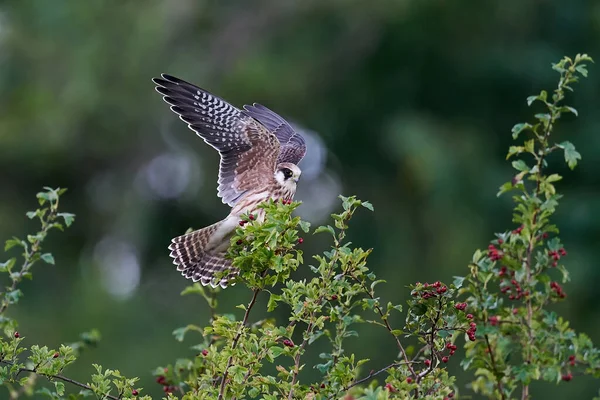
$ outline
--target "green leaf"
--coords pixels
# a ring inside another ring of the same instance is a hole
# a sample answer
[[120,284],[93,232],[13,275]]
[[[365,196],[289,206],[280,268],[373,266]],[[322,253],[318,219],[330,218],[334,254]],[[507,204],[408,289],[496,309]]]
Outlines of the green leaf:
[[55,265],[55,261],[53,255],[49,253],[45,253],[40,256],[42,260],[49,264]]
[[517,139],[518,137],[523,131],[532,129],[532,125],[528,123],[521,123],[514,125],[511,131],[513,139]]
[[272,294],[271,294],[269,298],[267,306],[267,310],[268,312],[272,312],[277,307],[277,303],[279,300],[280,302],[282,298],[280,295]]
[[540,101],[545,103],[547,99],[547,92],[544,90],[542,90],[539,95],[536,95],[527,97],[527,102],[528,106],[532,106],[530,105],[535,101]]
[[328,232],[333,236],[335,237],[335,232],[334,228],[329,225],[325,226],[320,226],[314,231],[314,235],[315,234],[323,232]]
[[371,211],[374,211],[374,209],[371,203],[367,201],[362,201],[361,204],[364,208],[366,208]]
[[284,352],[284,349],[280,347],[276,346],[269,348],[269,351],[274,359],[275,358],[276,358]]
[[576,150],[574,145],[570,141],[565,141],[557,146],[564,150],[564,157],[570,169],[574,169],[578,162],[578,160],[581,160],[581,155]]
[[560,108],[560,112],[569,112],[575,115],[576,116],[578,116],[578,113],[576,109],[572,107],[568,106],[564,106]]
[[19,238],[13,237],[15,238],[10,239],[5,242],[5,245],[4,250],[7,251],[13,247],[18,246],[25,247],[25,245],[23,241],[22,242]]
[[58,213],[57,216],[62,217],[66,226],[68,227],[73,223],[75,216],[75,214],[67,213]]
[[310,228],[310,223],[306,221],[299,221],[298,225],[299,225],[300,229],[301,228],[303,232],[308,233]]
[[512,167],[519,171],[524,172],[526,172],[530,170],[530,169],[527,165],[523,160],[516,160],[512,162]]

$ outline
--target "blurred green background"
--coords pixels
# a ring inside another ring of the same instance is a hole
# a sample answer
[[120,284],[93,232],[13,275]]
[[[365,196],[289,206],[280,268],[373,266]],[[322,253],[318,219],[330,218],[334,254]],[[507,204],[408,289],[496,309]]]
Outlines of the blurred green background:
[[[65,372],[75,379],[88,380],[92,361],[140,377],[146,393],[162,393],[149,372],[155,367],[195,353],[189,349],[196,337],[179,344],[171,335],[173,329],[191,323],[204,324],[209,314],[202,299],[178,295],[188,283],[173,268],[166,248],[172,236],[218,221],[229,211],[216,195],[218,155],[171,113],[153,88],[151,78],[165,72],[195,83],[239,106],[256,101],[266,105],[304,128],[310,145],[297,198],[305,201],[300,210],[307,220],[321,224],[338,205],[337,194],[354,194],[373,203],[376,213],[361,212],[351,228],[350,238],[357,246],[374,248],[370,266],[389,284],[378,287],[383,298],[402,303],[409,293],[404,286],[414,281],[445,280],[467,273],[466,265],[475,249],[486,247],[494,231],[512,230],[510,196],[496,199],[497,188],[513,174],[505,159],[513,124],[532,118],[525,97],[555,86],[558,76],[550,67],[564,55],[586,52],[600,60],[600,1],[381,0],[377,1],[194,1],[12,0],[0,4],[0,240],[30,232],[37,226],[23,214],[36,206],[34,196],[43,185],[69,188],[62,210],[77,213],[77,221],[66,233],[53,236],[47,243],[58,263],[55,267],[40,265],[34,270],[34,280],[21,285],[26,297],[11,312],[28,342],[53,346],[76,339],[80,332],[97,327],[104,336],[99,348],[85,352],[77,366]],[[555,308],[578,330],[586,332],[600,344],[600,310],[598,306],[600,215],[600,112],[600,71],[592,65],[589,79],[578,86],[568,102],[580,111],[580,119],[568,116],[560,123],[559,140],[568,137],[584,156],[579,168],[571,173],[557,157],[550,164],[567,178],[557,186],[566,194],[556,217],[569,256],[566,261],[573,278],[565,287],[569,301]],[[382,329],[360,327],[361,338],[349,340],[349,349],[372,359],[371,368],[386,366],[396,349],[393,342]],[[598,390],[598,382],[578,377],[570,384],[534,386],[534,398],[589,398]],[[249,299],[250,291],[238,285],[221,293],[221,312]],[[328,247],[323,235],[305,238],[305,258]],[[448,367],[466,382],[457,360]],[[309,362],[318,356],[319,345],[306,356]]]

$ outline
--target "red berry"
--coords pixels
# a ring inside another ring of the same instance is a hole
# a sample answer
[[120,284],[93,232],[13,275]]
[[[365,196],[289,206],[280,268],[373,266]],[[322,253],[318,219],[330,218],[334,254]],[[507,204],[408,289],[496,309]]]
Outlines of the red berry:
[[571,373],[567,373],[569,374],[562,375],[562,380],[564,381],[568,381],[572,380],[573,377]]
[[58,358],[60,354],[58,353],[60,352],[56,352],[53,354],[53,358]]
[[542,238],[547,239],[548,237],[548,233],[543,233]]
[[451,355],[451,356],[455,354],[455,350],[450,350],[449,354]]
[[249,216],[249,220],[254,220],[255,218],[253,214],[250,214]]
[[334,295],[331,296],[331,300],[334,301],[336,301],[338,298],[338,296],[334,294]]
[[239,240],[237,240],[236,244],[239,245],[241,245],[243,242],[241,239]]
[[447,363],[449,361],[449,357],[445,356],[443,357],[442,358],[442,362]]
[[575,355],[570,355],[569,357],[569,361],[574,361],[575,359]]
[[303,242],[303,238],[299,238],[298,241],[299,244],[302,244]]
[[563,248],[559,249],[559,251],[561,256],[565,256],[567,255],[567,251]]
[[429,367],[431,364],[431,360],[429,359],[425,359],[424,362],[425,365]]
[[394,393],[396,392],[395,388],[389,383],[388,382],[385,386],[385,390],[386,389],[391,392]]
[[244,226],[246,223],[246,221],[242,220],[240,222],[239,220],[239,225],[242,226]]
[[447,349],[452,349],[453,345],[452,343],[447,343],[446,346]]
[[20,336],[19,332],[17,331],[14,332],[14,337],[17,338],[21,337]]
[[160,376],[156,378],[156,382],[162,385],[165,385],[166,383],[166,379],[165,377],[161,375],[162,376]]
[[449,399],[450,398],[453,398],[454,397],[454,393],[452,392],[448,394]]
[[285,339],[283,342],[284,345],[288,347],[294,347],[294,345],[293,341],[289,340],[290,339]]
[[515,307],[512,311],[513,315],[519,314],[518,313],[519,310],[516,308]]
[[471,314],[467,314],[466,317],[468,319],[473,319],[473,315]]
[[319,386],[322,388],[325,388],[325,383],[323,383]]
[[207,349],[203,349],[201,353],[203,356],[207,356],[208,355],[208,351]]
[[406,380],[406,381],[408,384],[412,383],[412,378],[411,377],[407,377]]
[[498,244],[502,244],[504,242],[503,239],[500,238],[497,240]]
[[140,393],[135,389],[132,390],[132,395],[135,396],[136,396]]

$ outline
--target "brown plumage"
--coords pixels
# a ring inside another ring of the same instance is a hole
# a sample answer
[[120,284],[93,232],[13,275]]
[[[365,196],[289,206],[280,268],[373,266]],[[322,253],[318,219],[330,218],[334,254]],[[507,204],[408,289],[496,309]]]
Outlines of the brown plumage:
[[[175,264],[183,276],[198,283],[225,286],[237,273],[226,256],[229,241],[240,220],[240,214],[256,212],[258,204],[267,200],[292,199],[295,193],[297,181],[301,173],[297,165],[306,152],[305,140],[280,116],[260,104],[246,106],[240,110],[218,97],[183,80],[164,74],[159,78],[155,78],[156,88],[163,98],[188,126],[221,154],[218,184],[218,195],[224,203],[232,207],[230,214],[223,220],[205,228],[174,238],[169,248]],[[220,281],[213,275],[222,271],[229,271]],[[259,221],[263,218],[262,209],[257,212]]]

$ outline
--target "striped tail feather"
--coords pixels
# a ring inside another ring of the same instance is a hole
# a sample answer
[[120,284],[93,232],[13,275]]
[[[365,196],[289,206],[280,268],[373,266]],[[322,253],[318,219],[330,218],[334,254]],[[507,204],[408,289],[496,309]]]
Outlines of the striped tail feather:
[[[169,247],[171,251],[170,255],[174,260],[173,262],[185,278],[190,279],[194,282],[199,282],[205,286],[209,284],[214,287],[219,285],[224,288],[227,286],[228,281],[237,275],[238,271],[232,267],[231,260],[225,257],[226,251],[218,251],[219,245],[228,244],[228,236],[223,237],[217,245],[211,241],[215,236],[220,237],[219,229],[223,223],[223,220],[212,225],[172,239],[172,242]],[[221,274],[220,280],[214,275],[223,271],[230,271],[228,274]]]

